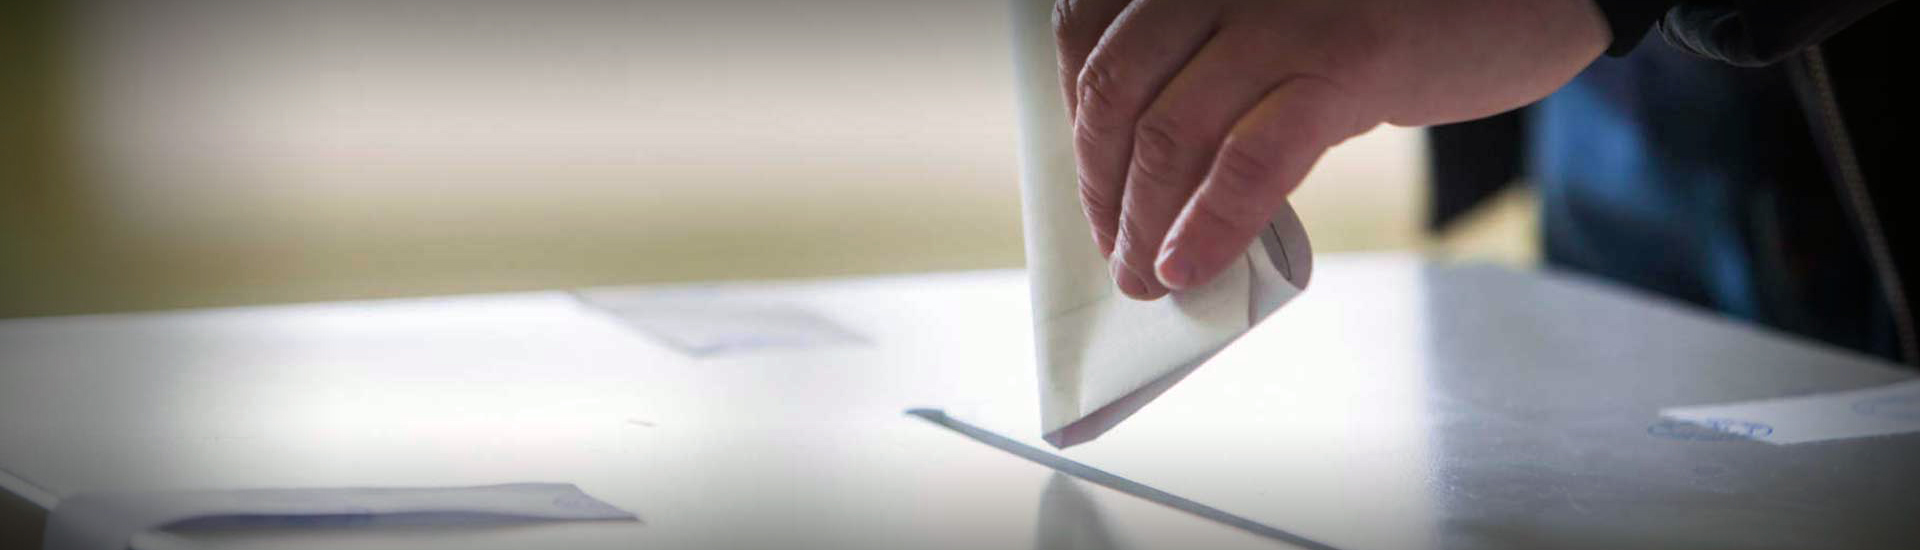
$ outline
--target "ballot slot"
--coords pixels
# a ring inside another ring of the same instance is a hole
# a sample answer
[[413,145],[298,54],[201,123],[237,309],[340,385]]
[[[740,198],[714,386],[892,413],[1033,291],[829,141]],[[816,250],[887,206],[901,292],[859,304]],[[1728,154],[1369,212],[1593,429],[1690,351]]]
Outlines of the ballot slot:
[[1303,536],[1224,511],[1060,456],[1014,440],[949,416],[940,409],[909,409],[906,414],[922,419],[975,441],[1052,469],[1059,473],[1109,488],[1256,535],[1311,550],[1337,550],[1336,548]]

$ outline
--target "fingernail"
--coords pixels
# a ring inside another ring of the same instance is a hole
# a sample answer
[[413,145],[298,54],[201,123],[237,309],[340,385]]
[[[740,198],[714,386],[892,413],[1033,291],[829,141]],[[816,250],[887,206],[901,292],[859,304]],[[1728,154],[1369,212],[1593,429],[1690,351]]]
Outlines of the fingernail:
[[1187,289],[1194,283],[1195,271],[1191,260],[1173,249],[1169,249],[1162,253],[1156,264],[1157,276],[1164,285],[1173,289]]
[[1110,263],[1111,274],[1120,290],[1130,298],[1139,299],[1145,298],[1148,293],[1148,288],[1144,282],[1121,262],[1116,260]]

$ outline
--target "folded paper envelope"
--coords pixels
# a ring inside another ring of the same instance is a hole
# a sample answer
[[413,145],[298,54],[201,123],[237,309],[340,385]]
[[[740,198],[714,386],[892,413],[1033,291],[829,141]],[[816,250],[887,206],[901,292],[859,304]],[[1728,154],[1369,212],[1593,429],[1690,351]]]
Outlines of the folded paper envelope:
[[1283,208],[1238,263],[1205,285],[1150,302],[1135,301],[1120,294],[1109,277],[1109,264],[1099,253],[1081,209],[1069,126],[1061,91],[1050,24],[1052,0],[1013,0],[1022,138],[1021,169],[1027,265],[1030,275],[1038,363],[1040,368],[1042,429],[1048,442],[1063,447],[1090,440],[1129,415],[1298,293],[1305,285],[1311,270],[1308,243],[1292,208]]

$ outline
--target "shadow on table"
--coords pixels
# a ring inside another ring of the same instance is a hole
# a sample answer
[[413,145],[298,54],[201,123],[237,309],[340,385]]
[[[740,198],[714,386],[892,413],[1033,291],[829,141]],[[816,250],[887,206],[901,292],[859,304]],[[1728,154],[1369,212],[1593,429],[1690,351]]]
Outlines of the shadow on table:
[[1039,550],[1107,550],[1124,548],[1115,542],[1101,511],[1079,482],[1062,473],[1054,472],[1041,493],[1035,547]]

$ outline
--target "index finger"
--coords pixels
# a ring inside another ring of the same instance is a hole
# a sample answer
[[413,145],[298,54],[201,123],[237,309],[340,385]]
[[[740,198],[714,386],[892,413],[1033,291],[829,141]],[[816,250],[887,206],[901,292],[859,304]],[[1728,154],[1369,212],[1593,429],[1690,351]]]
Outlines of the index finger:
[[1287,196],[1328,148],[1373,126],[1357,112],[1351,96],[1325,78],[1300,76],[1283,81],[1237,123],[1221,146],[1209,174],[1177,218],[1160,251],[1155,270],[1162,283],[1172,289],[1186,289],[1206,283],[1244,253],[1269,218],[1282,207]]
[[1070,119],[1077,117],[1078,99],[1077,85],[1080,74],[1088,58],[1110,25],[1132,0],[1055,0],[1053,12],[1053,24],[1058,52],[1060,75]]

